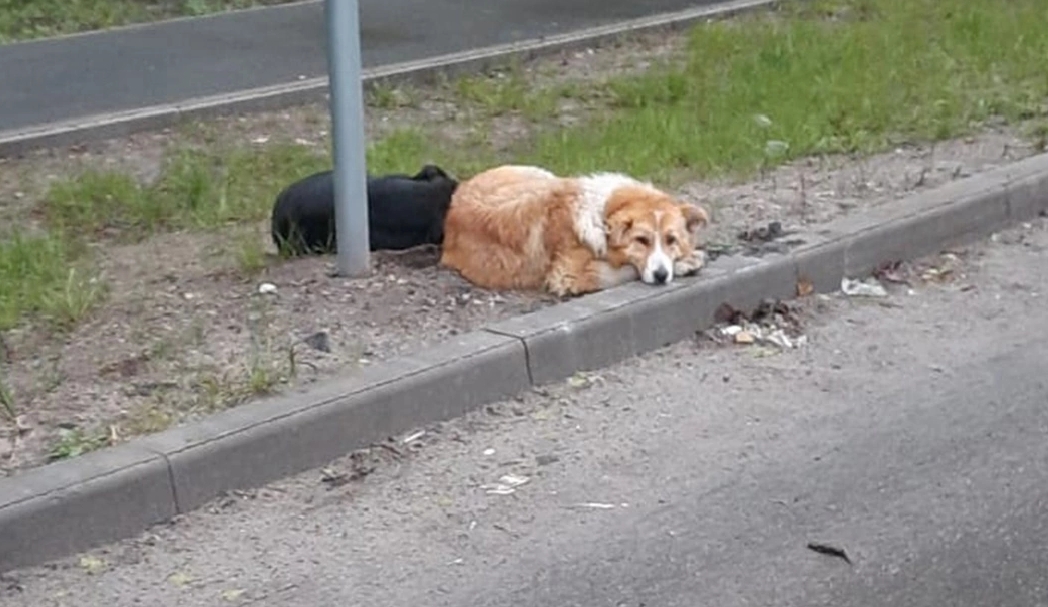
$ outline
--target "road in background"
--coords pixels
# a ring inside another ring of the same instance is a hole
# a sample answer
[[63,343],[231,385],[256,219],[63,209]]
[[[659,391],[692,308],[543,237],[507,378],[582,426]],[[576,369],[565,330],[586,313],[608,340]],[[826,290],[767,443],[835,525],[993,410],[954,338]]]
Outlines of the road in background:
[[[825,605],[1044,605],[1048,597],[1048,320],[1044,301],[1048,288],[1048,222],[1043,220],[972,248],[930,278],[949,277],[912,290],[897,285],[885,299],[809,299],[801,318],[808,345],[782,352],[764,347],[686,343],[499,405],[359,458],[226,499],[134,540],[45,568],[16,572],[0,580],[0,602],[7,607],[95,605],[319,607],[329,605],[566,606]],[[844,549],[851,562],[806,548],[816,541]]]
[[[98,33],[0,46],[0,131],[228,93],[326,75],[323,2],[303,3],[125,28]],[[482,0],[360,0],[363,62],[365,68],[421,59],[454,52],[519,41],[714,3],[710,0],[518,0],[494,2]]]

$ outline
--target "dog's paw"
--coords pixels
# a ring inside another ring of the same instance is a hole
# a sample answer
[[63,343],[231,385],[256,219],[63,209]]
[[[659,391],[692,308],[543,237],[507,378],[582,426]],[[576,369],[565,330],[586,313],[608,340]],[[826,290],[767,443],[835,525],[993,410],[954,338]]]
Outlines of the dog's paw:
[[678,276],[692,276],[698,273],[701,268],[705,265],[706,259],[706,255],[704,251],[696,249],[692,254],[674,263],[674,274]]

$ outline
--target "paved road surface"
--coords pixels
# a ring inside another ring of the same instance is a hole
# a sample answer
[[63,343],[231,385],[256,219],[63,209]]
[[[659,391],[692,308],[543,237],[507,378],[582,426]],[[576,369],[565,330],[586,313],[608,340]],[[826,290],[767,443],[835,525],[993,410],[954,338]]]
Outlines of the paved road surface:
[[[0,132],[28,126],[283,83],[326,74],[323,2],[306,2],[293,5],[117,30],[111,32],[0,46]],[[363,59],[366,68],[543,36],[716,2],[712,0],[449,0],[360,0]]]
[[[5,607],[257,605],[267,607],[316,607],[362,605],[567,607],[572,606],[811,606],[1048,605],[1048,282],[1048,226],[1043,222],[975,250],[951,281],[896,294],[886,301],[831,300],[806,313],[807,348],[767,357],[757,348],[684,344],[620,365],[585,381],[559,386],[452,424],[402,448],[414,452],[400,460],[385,458],[366,480],[327,490],[315,472],[224,501],[142,538],[46,569],[17,572],[0,585],[0,601]],[[510,495],[490,495],[480,488],[510,473],[531,479]],[[806,550],[809,540],[844,547],[854,564]],[[348,471],[349,462],[337,462],[334,472]]]

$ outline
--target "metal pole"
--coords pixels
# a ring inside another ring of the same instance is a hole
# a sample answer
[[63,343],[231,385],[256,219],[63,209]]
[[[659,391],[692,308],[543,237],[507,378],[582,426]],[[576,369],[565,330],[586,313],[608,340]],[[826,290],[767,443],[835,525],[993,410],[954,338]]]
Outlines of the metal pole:
[[325,0],[325,12],[327,27],[327,58],[328,62],[332,144],[334,197],[336,225],[337,271],[340,276],[362,276],[370,271],[370,263],[366,171],[366,158],[358,0]]

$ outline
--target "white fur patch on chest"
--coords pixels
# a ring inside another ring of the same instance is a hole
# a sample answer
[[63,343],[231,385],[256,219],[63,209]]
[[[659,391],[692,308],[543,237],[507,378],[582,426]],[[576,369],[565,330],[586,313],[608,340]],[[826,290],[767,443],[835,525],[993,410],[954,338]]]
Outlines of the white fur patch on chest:
[[581,177],[577,180],[580,186],[580,195],[574,210],[574,228],[579,239],[599,257],[605,257],[607,250],[607,235],[604,218],[605,207],[609,198],[616,189],[625,186],[644,186],[651,187],[649,183],[641,182],[624,174],[604,172]]

